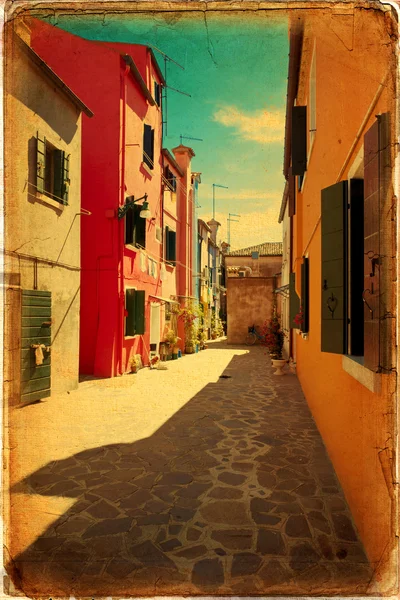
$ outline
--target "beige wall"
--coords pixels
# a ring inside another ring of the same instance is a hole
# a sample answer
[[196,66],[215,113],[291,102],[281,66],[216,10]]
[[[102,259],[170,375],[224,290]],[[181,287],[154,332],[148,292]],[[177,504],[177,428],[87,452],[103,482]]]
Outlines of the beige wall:
[[[32,62],[27,54],[9,40],[7,47],[8,60],[6,74],[5,187],[5,210],[6,214],[5,233],[5,293],[6,297],[5,324],[5,381],[5,397],[11,401],[19,401],[18,367],[20,362],[20,332],[21,323],[20,300],[21,290],[46,290],[52,292],[52,321],[51,380],[52,393],[64,392],[77,386],[78,378],[80,279],[80,219],[92,217],[76,215],[80,210],[81,122],[80,112],[54,83],[50,82],[42,70]],[[36,191],[36,139],[37,131],[54,145],[70,154],[70,174],[69,205],[65,206]],[[34,256],[49,262],[38,261],[36,269]]]
[[[262,256],[257,259],[252,259],[251,256],[228,256],[225,257],[226,267],[250,267],[252,271],[251,277],[269,277],[274,276],[281,272],[282,264],[282,256]],[[228,274],[229,277],[233,276]]]
[[227,342],[233,344],[244,344],[248,331],[248,327],[253,325],[260,326],[268,319],[271,318],[274,292],[274,278],[234,278],[228,277],[227,282]]

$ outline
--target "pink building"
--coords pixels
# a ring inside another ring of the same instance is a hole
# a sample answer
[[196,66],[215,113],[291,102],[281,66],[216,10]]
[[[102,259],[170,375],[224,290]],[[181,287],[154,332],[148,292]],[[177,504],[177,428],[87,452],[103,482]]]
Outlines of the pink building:
[[[50,66],[54,67],[66,83],[73,82],[74,88],[84,101],[92,106],[95,118],[84,118],[82,126],[82,198],[93,216],[81,225],[82,248],[80,346],[80,372],[102,376],[113,376],[129,370],[132,357],[140,355],[144,364],[148,363],[151,339],[159,339],[162,331],[161,311],[151,311],[152,301],[162,297],[161,264],[163,259],[162,210],[162,130],[161,89],[165,82],[151,49],[145,46],[91,42],[36,20],[32,20],[31,44]],[[146,201],[148,210],[142,210]]]

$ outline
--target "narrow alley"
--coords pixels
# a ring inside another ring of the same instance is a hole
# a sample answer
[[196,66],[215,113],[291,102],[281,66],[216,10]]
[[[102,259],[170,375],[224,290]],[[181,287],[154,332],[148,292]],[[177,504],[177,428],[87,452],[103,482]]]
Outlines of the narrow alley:
[[84,381],[78,390],[38,404],[10,411],[12,448],[10,523],[13,531],[9,562],[18,588],[27,595],[122,596],[175,594],[210,595],[366,593],[372,575],[341,489],[295,374],[275,377],[264,347],[231,347],[224,342],[215,342],[205,351],[168,364],[168,371],[146,370],[122,378]]

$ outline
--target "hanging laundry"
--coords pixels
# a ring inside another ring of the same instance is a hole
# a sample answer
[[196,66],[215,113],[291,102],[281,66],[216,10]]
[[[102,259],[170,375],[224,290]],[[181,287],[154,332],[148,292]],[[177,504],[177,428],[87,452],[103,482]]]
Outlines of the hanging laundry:
[[161,281],[164,281],[166,278],[167,273],[166,270],[165,263],[163,262],[161,263],[160,272],[160,277]]
[[146,257],[145,253],[141,252],[140,253],[140,264],[141,270],[142,272],[146,272]]

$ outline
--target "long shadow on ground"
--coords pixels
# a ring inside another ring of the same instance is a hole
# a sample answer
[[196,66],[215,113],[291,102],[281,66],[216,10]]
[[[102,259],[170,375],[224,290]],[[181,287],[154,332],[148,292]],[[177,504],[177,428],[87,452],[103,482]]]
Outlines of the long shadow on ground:
[[370,577],[369,566],[353,526],[350,514],[322,441],[295,376],[273,377],[261,348],[253,348],[249,354],[234,357],[224,373],[228,377],[206,387],[150,437],[131,444],[117,444],[90,449],[63,460],[51,462],[15,486],[13,492],[75,498],[75,504],[51,525],[35,542],[8,565],[18,586],[28,595],[121,596],[167,594],[242,594],[289,593],[302,594],[365,593]]

